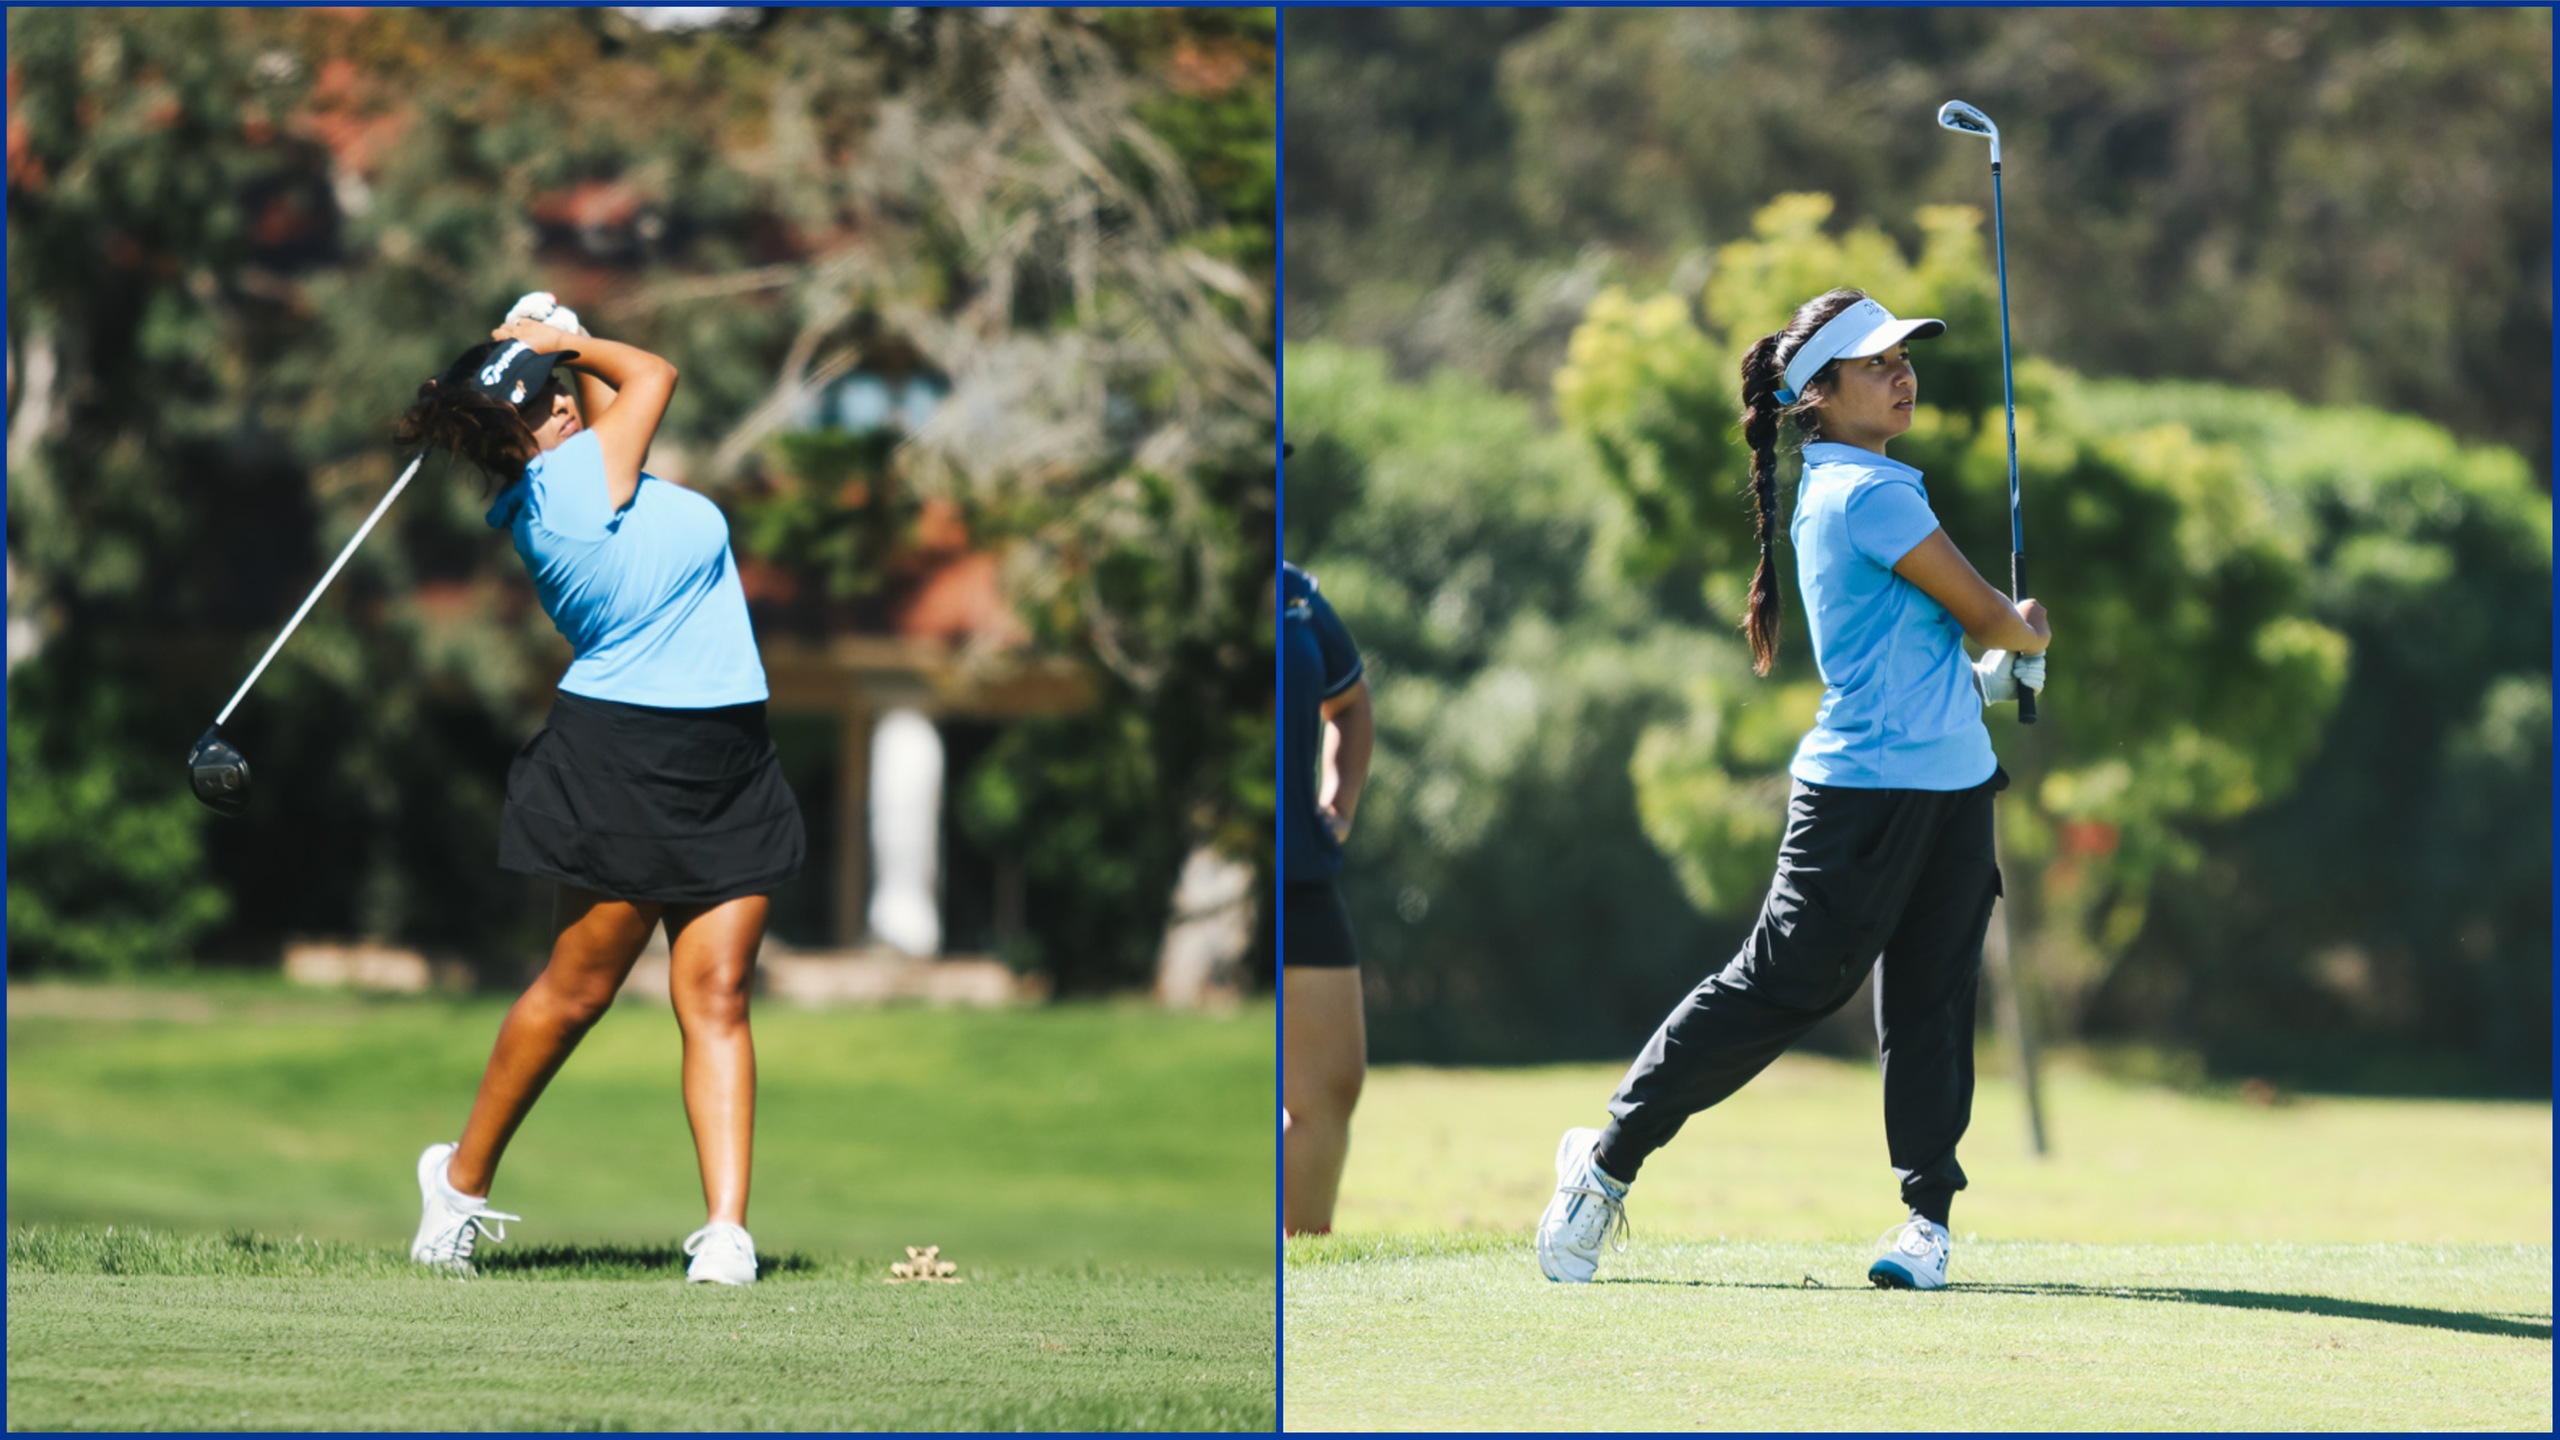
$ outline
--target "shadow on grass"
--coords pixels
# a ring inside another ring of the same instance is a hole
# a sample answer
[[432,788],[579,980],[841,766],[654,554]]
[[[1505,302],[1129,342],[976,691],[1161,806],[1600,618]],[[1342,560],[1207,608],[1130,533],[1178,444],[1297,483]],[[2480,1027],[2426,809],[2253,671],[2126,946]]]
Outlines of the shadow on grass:
[[[649,1278],[682,1277],[689,1261],[678,1245],[553,1244],[483,1250],[473,1257],[476,1269],[484,1275],[525,1274],[553,1278]],[[760,1277],[811,1272],[818,1268],[813,1259],[790,1251],[779,1255],[758,1255]]]
[[2277,1311],[2526,1339],[2553,1340],[2554,1328],[2548,1317],[2538,1321],[2498,1315],[2351,1300],[2327,1296],[2194,1288],[2143,1286],[2112,1287],[2053,1282],[2018,1284],[1972,1284],[1950,1287],[1974,1293],[2127,1299]]
[[[2360,1301],[2327,1296],[2178,1287],[2138,1286],[2097,1286],[2052,1281],[2047,1283],[1951,1283],[1951,1293],[2066,1297],[2194,1304],[2243,1309],[2266,1310],[2545,1341],[2554,1339],[2554,1326],[2549,1318],[2536,1319]],[[1798,1283],[1692,1281],[1649,1277],[1608,1277],[1595,1283],[1724,1289],[1775,1290],[1867,1288]]]

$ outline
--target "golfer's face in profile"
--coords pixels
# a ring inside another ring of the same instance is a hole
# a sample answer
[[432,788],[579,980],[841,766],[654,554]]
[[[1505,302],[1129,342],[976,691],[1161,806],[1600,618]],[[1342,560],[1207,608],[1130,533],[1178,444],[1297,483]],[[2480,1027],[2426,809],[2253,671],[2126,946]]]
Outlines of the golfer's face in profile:
[[1872,356],[1839,360],[1831,396],[1820,408],[1824,437],[1852,444],[1873,444],[1902,434],[1910,428],[1918,384],[1906,342]]
[[566,390],[555,381],[549,393],[551,407],[549,419],[533,432],[540,450],[548,452],[577,434],[583,427],[574,402]]

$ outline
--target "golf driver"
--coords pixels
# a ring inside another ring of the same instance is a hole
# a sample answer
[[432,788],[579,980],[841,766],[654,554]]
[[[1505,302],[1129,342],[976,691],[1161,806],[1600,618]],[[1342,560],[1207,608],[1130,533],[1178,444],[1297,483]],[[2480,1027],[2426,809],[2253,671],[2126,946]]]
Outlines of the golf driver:
[[[1989,142],[1995,218],[1995,247],[2000,305],[2004,401],[2007,413],[2008,471],[2012,532],[2012,598],[2015,602],[2026,594],[2014,398],[2012,386],[2008,299],[2005,264],[2005,240],[2001,211],[2001,155],[1998,128],[1978,107],[1952,99],[1939,108],[1936,119],[1943,128],[1986,138]],[[2021,685],[2018,696],[2018,719],[2023,725],[2037,722],[2036,693]]]
[[246,810],[251,790],[251,770],[245,757],[219,734],[219,730],[345,564],[417,472],[428,452],[422,448],[345,546],[206,731],[196,741],[185,759],[195,797],[220,814],[237,816]]

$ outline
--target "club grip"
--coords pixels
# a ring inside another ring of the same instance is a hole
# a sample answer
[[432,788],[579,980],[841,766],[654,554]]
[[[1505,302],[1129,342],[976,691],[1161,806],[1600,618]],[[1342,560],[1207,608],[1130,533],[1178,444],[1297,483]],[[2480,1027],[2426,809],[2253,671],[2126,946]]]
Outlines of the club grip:
[[[2029,725],[2037,723],[2037,697],[2034,691],[2021,684],[2018,688],[2018,723]],[[2012,551],[2012,601],[2025,597],[2027,592],[2022,551]]]

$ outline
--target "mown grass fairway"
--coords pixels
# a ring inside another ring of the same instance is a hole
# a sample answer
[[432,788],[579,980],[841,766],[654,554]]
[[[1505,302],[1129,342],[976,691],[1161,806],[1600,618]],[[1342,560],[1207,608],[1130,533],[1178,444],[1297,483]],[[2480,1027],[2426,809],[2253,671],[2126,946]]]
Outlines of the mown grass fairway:
[[1930,1295],[1874,1291],[1863,1282],[1875,1235],[1897,1220],[1873,1067],[1790,1056],[1651,1159],[1628,1202],[1636,1237],[1590,1287],[1551,1286],[1538,1275],[1527,1238],[1552,1183],[1551,1150],[1565,1125],[1598,1123],[1618,1066],[1482,1072],[1377,1071],[1362,1102],[1337,1235],[1291,1242],[1285,1277],[1287,1429],[2548,1429],[2552,1421],[2551,1111],[2548,1105],[2305,1098],[2273,1106],[2117,1083],[2068,1064],[2047,1079],[2054,1155],[2028,1155],[2014,1089],[1986,1074],[1964,1156],[1973,1187],[1957,1199],[1951,1289]]
[[[10,1024],[9,1422],[12,1428],[820,1428],[1266,1428],[1273,1418],[1272,1032],[1268,1008],[1217,1018],[1094,1005],[1017,1012],[760,1010],[757,1020],[762,1085],[753,1226],[768,1279],[746,1292],[684,1286],[676,1241],[700,1222],[701,1198],[677,1093],[673,1021],[655,1006],[617,1006],[557,1079],[511,1149],[493,1199],[524,1217],[467,1283],[420,1274],[407,1264],[417,1148],[457,1128],[505,1002],[363,1001],[239,985],[15,993]],[[886,1265],[929,1242],[962,1265],[963,1285],[887,1285]]]

